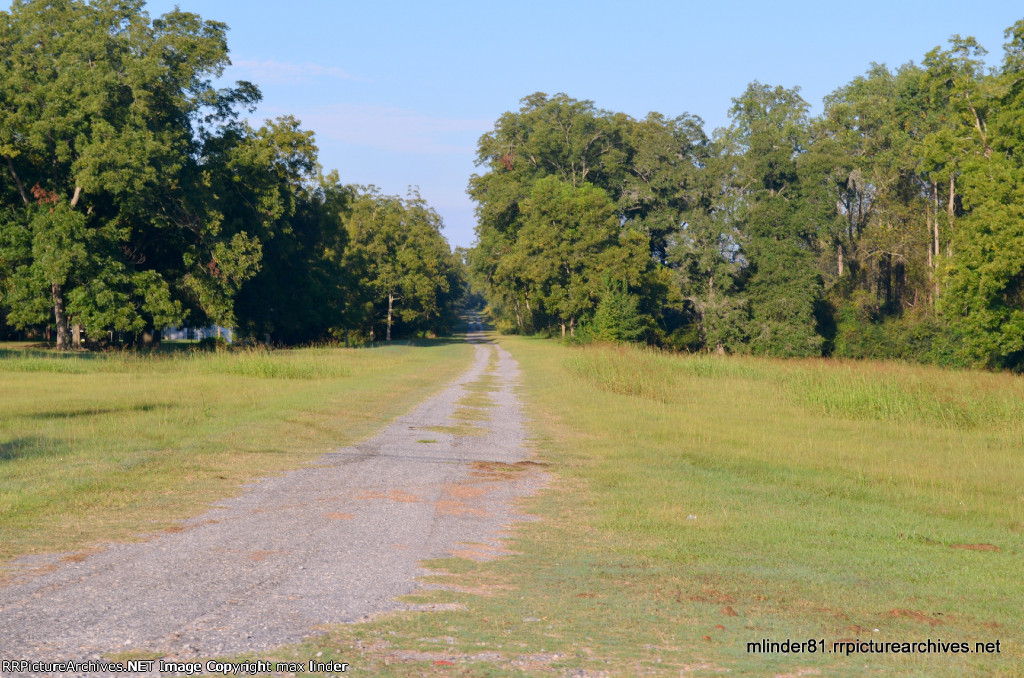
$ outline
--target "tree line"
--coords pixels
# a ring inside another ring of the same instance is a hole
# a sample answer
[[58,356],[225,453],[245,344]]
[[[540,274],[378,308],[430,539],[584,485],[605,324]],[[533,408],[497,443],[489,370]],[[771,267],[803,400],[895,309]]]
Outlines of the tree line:
[[921,59],[892,69],[878,64],[826,97],[822,114],[813,117],[799,90],[753,82],[731,103],[729,127],[706,134],[701,118],[687,114],[672,118],[653,112],[643,119],[596,108],[592,102],[538,92],[523,99],[519,111],[505,113],[479,141],[477,162],[484,170],[470,179],[469,192],[477,204],[478,242],[470,255],[472,274],[503,330],[643,341],[677,349],[793,356],[887,357],[955,365],[1019,368],[1024,364],[1024,23],[1007,28],[1004,56],[996,67],[986,68],[983,49],[973,38],[956,36]]
[[8,12],[0,12],[0,333],[37,335],[52,326],[58,349],[105,343],[115,336],[137,344],[159,341],[161,328],[217,324],[261,341],[290,344],[354,336],[370,341],[402,334],[449,331],[465,285],[462,262],[449,251],[439,215],[413,190],[405,197],[385,195],[375,188],[342,185],[336,172],[322,172],[313,134],[288,115],[255,127],[245,120],[262,98],[256,84],[240,81],[226,88],[214,85],[229,64],[226,25],[177,10],[151,20],[140,0],[15,0]]

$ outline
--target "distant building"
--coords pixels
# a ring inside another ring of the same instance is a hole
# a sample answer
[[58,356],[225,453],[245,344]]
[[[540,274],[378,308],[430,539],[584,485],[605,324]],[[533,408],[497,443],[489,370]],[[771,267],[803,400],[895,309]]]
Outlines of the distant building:
[[203,328],[184,327],[178,328],[167,328],[162,331],[162,338],[165,340],[177,340],[198,341],[210,337],[216,337],[221,336],[229,343],[233,341],[233,330],[230,328],[226,328],[218,326],[211,326]]

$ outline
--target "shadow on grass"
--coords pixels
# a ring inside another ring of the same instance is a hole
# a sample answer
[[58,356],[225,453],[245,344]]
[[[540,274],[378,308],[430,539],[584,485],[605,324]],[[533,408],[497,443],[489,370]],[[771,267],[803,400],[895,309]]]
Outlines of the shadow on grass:
[[[108,359],[115,356],[166,357],[185,355],[192,353],[212,354],[218,351],[203,348],[198,342],[189,341],[166,340],[151,348],[125,347],[109,347],[99,350],[59,351],[45,344],[19,345],[15,348],[0,348],[0,360],[9,359],[39,358],[51,360],[97,360]],[[465,343],[470,329],[466,319],[462,319],[451,335],[436,337],[399,337],[390,341],[377,341],[350,347],[357,349],[375,349],[410,346],[417,347],[437,347]],[[254,349],[274,352],[308,348],[344,347],[343,342],[317,343],[278,346],[262,344],[255,345],[240,342],[226,346],[229,353],[250,351]],[[492,329],[485,322],[485,329]]]
[[0,462],[21,459],[27,459],[40,456],[61,454],[69,450],[67,444],[61,441],[49,438],[39,437],[22,437],[0,444]]
[[57,360],[93,360],[105,357],[107,354],[96,352],[89,352],[85,351],[72,353],[68,352],[58,352],[52,349],[29,347],[16,349],[4,348],[0,348],[0,359],[39,358]]
[[92,408],[87,407],[75,409],[40,412],[22,415],[27,419],[46,420],[94,416],[132,412],[147,412],[159,410],[171,410],[180,407],[180,405],[169,403],[141,403],[122,407]]

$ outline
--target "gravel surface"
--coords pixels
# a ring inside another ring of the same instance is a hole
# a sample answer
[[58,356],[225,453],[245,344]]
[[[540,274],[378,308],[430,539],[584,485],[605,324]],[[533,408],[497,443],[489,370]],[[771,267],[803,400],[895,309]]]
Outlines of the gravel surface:
[[[541,472],[494,472],[519,461],[528,466],[521,409],[514,390],[519,370],[512,356],[477,333],[469,334],[476,353],[471,369],[445,389],[364,442],[323,456],[314,465],[255,482],[238,496],[185,523],[183,531],[163,534],[145,543],[115,544],[79,562],[63,562],[54,571],[20,578],[0,590],[0,659],[82,660],[130,650],[154,651],[175,659],[207,658],[246,652],[258,653],[314,635],[317,625],[356,621],[378,613],[412,607],[394,599],[422,588],[420,560],[454,554],[477,558],[501,553],[501,535],[516,519],[514,499],[530,494],[544,481]],[[487,373],[497,378],[489,421],[469,422],[481,429],[466,435],[465,423],[451,418],[467,386]]]

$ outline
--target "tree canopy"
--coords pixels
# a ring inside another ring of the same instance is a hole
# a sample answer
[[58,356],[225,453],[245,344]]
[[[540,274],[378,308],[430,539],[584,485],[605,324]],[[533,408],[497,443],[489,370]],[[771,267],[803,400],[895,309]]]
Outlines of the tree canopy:
[[[167,326],[219,324],[261,340],[290,344],[328,338],[372,321],[363,316],[363,289],[376,285],[346,267],[353,245],[346,222],[356,189],[340,185],[336,174],[322,175],[313,134],[288,115],[255,129],[242,119],[260,100],[259,88],[247,81],[220,88],[213,85],[229,63],[226,26],[177,9],[154,20],[145,12],[143,0],[15,0],[8,12],[0,12],[0,265],[0,314],[8,325],[24,329],[53,325],[58,348],[77,346],[82,332],[95,342],[113,334],[153,340]],[[442,276],[445,287],[430,307],[432,332],[448,329],[453,305],[462,288]],[[452,264],[447,244],[439,234],[419,256],[438,269]]]
[[523,98],[520,110],[505,113],[479,142],[477,161],[482,170],[470,179],[468,192],[477,204],[478,242],[468,258],[476,286],[483,290],[502,330],[561,332],[563,324],[602,327],[634,306],[644,332],[628,337],[601,329],[588,336],[637,339],[679,349],[805,356],[885,357],[993,367],[1024,368],[1024,123],[1024,20],[1009,27],[1001,65],[987,69],[977,40],[957,35],[914,62],[892,69],[876,64],[825,98],[823,113],[812,118],[799,90],[754,82],[731,103],[731,125],[708,136],[699,117],[651,113],[642,119],[597,108],[593,102],[539,92]]

